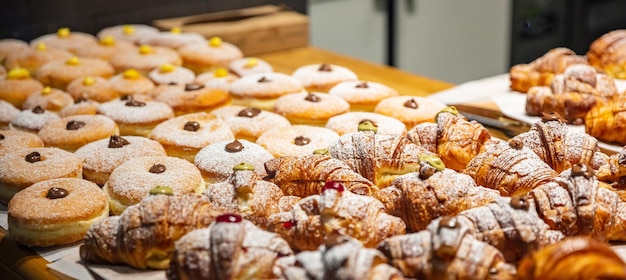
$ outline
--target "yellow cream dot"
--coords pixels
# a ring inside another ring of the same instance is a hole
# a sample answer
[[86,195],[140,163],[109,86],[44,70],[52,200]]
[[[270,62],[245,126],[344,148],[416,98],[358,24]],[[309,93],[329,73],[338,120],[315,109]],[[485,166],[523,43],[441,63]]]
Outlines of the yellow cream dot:
[[140,46],[139,50],[140,54],[149,54],[153,52],[152,48],[150,46],[146,45],[141,45],[143,46]]
[[130,35],[135,33],[135,28],[130,25],[125,25],[121,28],[123,29],[123,33],[126,35]]
[[182,31],[180,27],[175,27],[173,28],[172,28],[170,32],[174,34],[180,34]]
[[168,73],[173,71],[175,70],[175,66],[171,64],[164,64],[160,66],[160,72],[164,73]]
[[43,88],[41,92],[43,96],[44,95],[47,95],[51,93],[51,87],[49,86],[47,86]]
[[106,36],[102,38],[101,37],[100,43],[101,45],[108,46],[113,46],[115,43],[115,39],[111,36]]
[[28,70],[24,68],[18,67],[11,69],[7,74],[7,79],[25,79],[30,77],[30,74]]
[[258,64],[258,59],[256,58],[248,58],[244,66],[244,68],[252,68],[257,66]]
[[76,66],[80,64],[80,61],[78,57],[76,56],[74,56],[72,57],[66,61],[66,64],[69,65]]
[[209,45],[212,47],[217,47],[221,46],[222,42],[222,39],[219,37],[211,37],[209,41]]
[[57,32],[57,36],[60,37],[65,38],[63,37],[68,37],[70,34],[71,33],[69,28],[65,27],[61,28],[59,28]]
[[136,79],[140,77],[140,73],[137,70],[133,69],[129,69],[125,71],[124,70],[123,77],[126,79]]
[[38,50],[43,51],[47,49],[47,47],[45,43],[38,43],[36,47],[37,49]]
[[95,83],[95,79],[91,77],[85,77],[83,80],[82,84],[86,86],[89,86],[94,84]]
[[215,77],[219,78],[228,76],[228,71],[224,68],[219,68],[214,71],[214,77]]

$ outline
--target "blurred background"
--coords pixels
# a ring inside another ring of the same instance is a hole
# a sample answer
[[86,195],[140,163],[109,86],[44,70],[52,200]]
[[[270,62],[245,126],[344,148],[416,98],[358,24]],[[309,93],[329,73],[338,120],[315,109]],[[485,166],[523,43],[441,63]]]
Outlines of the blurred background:
[[94,0],[90,1],[68,0],[22,0],[4,1],[0,16],[0,38],[16,38],[28,41],[43,34],[54,33],[60,26],[94,34],[106,26],[130,23],[150,24],[154,19],[167,18],[256,6],[266,4],[279,4],[309,16],[310,24],[309,40],[311,45],[376,63],[394,66],[410,72],[454,83],[460,83],[507,72],[511,65],[532,61],[553,47],[566,46],[581,54],[586,52],[591,42],[608,31],[626,27],[626,1],[622,0],[375,0],[231,0],[184,0],[176,1],[154,0]]

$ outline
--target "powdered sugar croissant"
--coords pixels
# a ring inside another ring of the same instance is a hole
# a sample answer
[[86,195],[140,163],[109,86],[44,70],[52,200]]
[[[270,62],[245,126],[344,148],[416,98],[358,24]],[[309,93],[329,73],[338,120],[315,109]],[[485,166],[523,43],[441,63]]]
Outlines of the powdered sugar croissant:
[[528,64],[517,64],[510,68],[510,89],[524,93],[534,86],[549,86],[555,75],[563,73],[568,66],[578,64],[588,64],[587,59],[583,56],[578,55],[570,49],[562,47],[557,48],[553,48],[540,57]]
[[139,203],[128,208],[119,216],[112,216],[92,226],[85,236],[83,244],[80,248],[80,256],[82,260],[92,263],[126,264],[132,267],[140,269],[164,269],[168,267],[171,255],[174,248],[174,242],[193,229],[208,227],[219,214],[232,211],[212,204],[206,196],[191,194],[173,196],[169,195],[158,194],[146,197]]
[[622,144],[626,144],[626,97],[620,96],[609,101],[597,104],[589,110],[585,118],[585,129],[588,134],[601,140],[608,142],[613,142]]
[[166,274],[168,279],[277,279],[287,267],[293,266],[295,262],[294,253],[285,240],[278,235],[261,229],[238,215],[230,214],[224,214],[216,218],[214,222],[208,228],[198,229],[190,232],[176,242],[172,260]]

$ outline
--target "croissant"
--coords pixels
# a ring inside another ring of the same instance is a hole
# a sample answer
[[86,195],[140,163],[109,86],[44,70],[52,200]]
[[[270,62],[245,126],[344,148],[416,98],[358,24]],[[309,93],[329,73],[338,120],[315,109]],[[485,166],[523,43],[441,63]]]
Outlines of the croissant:
[[354,171],[345,163],[328,155],[318,154],[312,154],[299,157],[282,157],[270,160],[265,163],[265,168],[268,175],[265,179],[279,186],[285,195],[304,197],[316,194],[320,194],[325,182],[330,181],[340,182],[350,191],[358,194],[369,195],[377,191],[379,188],[370,181]]
[[403,135],[377,133],[373,131],[360,131],[343,135],[335,142],[328,147],[328,151],[332,157],[340,160],[347,164],[352,170],[360,174],[380,188],[385,188],[396,177],[400,175],[415,171],[420,168],[420,156],[425,155],[432,155],[432,153],[424,148],[415,144]]
[[566,123],[561,120],[558,113],[552,113],[542,114],[542,120],[533,124],[533,127],[527,132],[517,135],[512,139],[522,142],[524,146],[529,148],[535,152],[542,160],[558,173],[570,168],[575,164],[580,164],[589,165],[594,169],[598,169],[608,161],[608,156],[600,151],[597,139],[583,132],[574,132],[570,130]]
[[345,189],[341,183],[329,181],[325,185],[322,194],[309,196],[297,202],[289,212],[283,212],[270,216],[268,223],[268,230],[280,234],[295,250],[314,250],[323,244],[329,234],[347,235],[359,240],[365,247],[374,247],[377,243],[390,236],[404,234],[406,230],[406,225],[401,219],[385,212],[383,204],[373,197],[355,194]]
[[599,168],[596,172],[596,175],[599,180],[610,182],[617,182],[622,178],[626,176],[626,146],[624,146],[618,153],[610,155],[606,163]]
[[433,122],[423,122],[411,128],[407,131],[407,138],[414,143],[418,145],[423,147],[429,151],[433,153],[437,153],[437,138],[438,124]]
[[285,240],[276,234],[262,230],[251,222],[244,219],[238,215],[226,214],[217,217],[210,227],[191,231],[177,241],[176,241],[172,259],[166,273],[167,279],[277,279],[284,269],[291,266],[295,263],[294,253]]
[[555,75],[563,73],[568,66],[576,64],[587,64],[589,63],[584,56],[580,56],[570,49],[561,47],[550,50],[542,56],[527,64],[519,64],[512,66],[509,72],[510,76],[510,89],[524,93],[526,93],[532,86],[546,86],[550,84]]
[[618,29],[609,32],[601,36],[591,43],[590,47],[586,55],[590,64],[603,71],[615,78],[626,79],[626,30],[622,29]]
[[534,87],[529,89],[526,97],[526,113],[532,116],[540,116],[545,112],[557,112],[565,118],[569,123],[578,124],[582,124],[588,111],[597,103],[601,103],[619,95],[615,82],[612,77],[602,73],[597,72],[592,66],[586,65],[574,65],[567,68],[564,73],[554,77],[550,87],[544,86]]
[[237,209],[239,215],[264,229],[267,223],[267,218],[271,215],[279,212],[279,200],[284,196],[282,191],[276,184],[262,180],[254,170],[254,166],[249,164],[242,163],[235,166],[232,174],[226,181],[217,183],[209,184],[204,193],[214,205],[232,209]]
[[585,130],[590,135],[604,141],[617,143],[626,144],[626,97],[620,97],[597,105],[591,108],[587,114],[585,120]]
[[471,229],[465,224],[457,222],[456,217],[445,217],[428,230],[424,230],[414,233],[389,237],[378,245],[378,249],[385,254],[392,266],[399,269],[407,278],[424,279],[515,279],[515,267],[507,263],[503,255],[499,250],[485,242],[478,240],[470,233]]
[[579,236],[577,237],[569,237],[563,240],[540,249],[540,250],[524,257],[518,266],[518,279],[522,280],[541,279],[545,280],[570,279],[626,279],[626,264],[607,243],[597,241],[589,237]]
[[375,193],[374,197],[382,201],[388,213],[401,218],[407,225],[408,231],[417,231],[425,229],[428,224],[436,218],[444,216],[452,216],[468,209],[484,205],[493,201],[500,196],[498,191],[478,186],[470,176],[450,169],[444,169],[429,176],[421,172],[410,173],[396,178],[390,186]]
[[399,280],[405,278],[399,270],[387,264],[387,258],[378,250],[371,248],[365,248],[361,243],[356,240],[346,236],[340,236],[334,237],[332,242],[327,242],[317,250],[313,251],[305,251],[301,252],[296,255],[296,263],[294,266],[287,268],[284,272],[283,278],[288,280],[313,279],[317,280],[332,279],[342,280],[343,279],[368,279],[375,280],[382,279]]
[[524,146],[523,142],[511,139],[509,143],[503,142],[495,142],[486,149],[485,152],[479,154],[470,161],[467,167],[463,172],[473,178],[478,185],[497,190],[504,196],[511,196],[524,194],[537,187],[555,178],[558,174],[549,166],[536,154],[529,148]]
[[232,210],[213,205],[206,196],[191,194],[173,196],[160,194],[146,197],[139,203],[128,208],[119,216],[112,216],[92,226],[85,236],[83,244],[80,248],[80,258],[85,261],[95,263],[126,264],[137,269],[167,269],[174,247],[174,242],[193,229],[207,227],[219,215]]

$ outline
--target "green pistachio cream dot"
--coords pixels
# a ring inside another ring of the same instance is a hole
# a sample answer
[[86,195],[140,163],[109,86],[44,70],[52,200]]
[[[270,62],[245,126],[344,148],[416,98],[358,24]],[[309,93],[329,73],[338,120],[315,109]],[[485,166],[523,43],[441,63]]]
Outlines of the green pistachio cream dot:
[[436,123],[440,114],[445,112],[450,113],[456,116],[460,114],[459,113],[455,106],[449,106],[444,108],[436,114],[435,119],[435,121]]
[[375,133],[377,133],[378,129],[376,125],[369,121],[367,121],[360,123],[358,126],[358,130],[359,132],[366,131],[372,131]]
[[174,190],[171,187],[167,186],[158,186],[150,190],[150,195],[164,194],[165,195],[172,195],[174,194]]
[[244,163],[246,162],[242,162],[238,164],[237,164],[233,167],[233,171],[240,171],[245,170],[254,171],[255,169],[255,168],[252,164]]
[[330,155],[330,153],[328,149],[327,148],[323,148],[321,149],[317,149],[313,151],[313,154],[328,155]]
[[433,167],[438,171],[441,171],[445,169],[445,165],[441,159],[438,156],[434,155],[421,155],[420,157],[420,161],[423,162],[425,162]]

